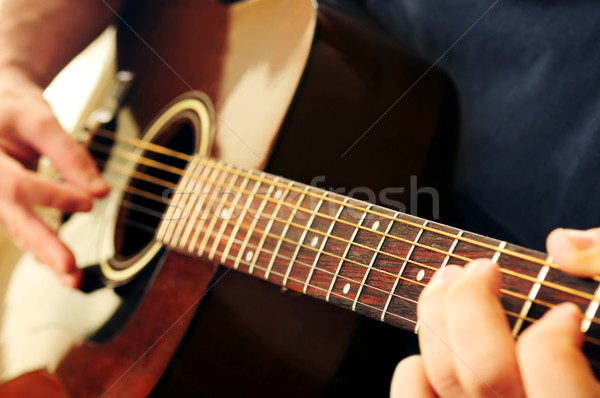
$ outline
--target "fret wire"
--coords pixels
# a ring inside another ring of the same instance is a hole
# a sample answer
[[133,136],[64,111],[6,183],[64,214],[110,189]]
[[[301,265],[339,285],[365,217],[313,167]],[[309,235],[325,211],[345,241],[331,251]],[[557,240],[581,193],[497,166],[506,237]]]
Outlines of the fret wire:
[[173,191],[172,196],[170,203],[173,210],[171,217],[166,225],[166,229],[164,234],[164,238],[166,242],[172,242],[173,234],[179,221],[181,217],[177,215],[177,209],[180,209],[179,205],[184,194],[177,196],[178,191]]
[[[299,240],[299,243],[302,244],[303,243],[310,228],[316,216],[324,201],[322,198],[318,203],[315,210],[315,214],[312,214],[309,219],[305,228],[303,228],[303,231]],[[289,263],[283,282],[283,286],[286,286],[288,278],[291,272],[293,264],[300,250],[299,244],[295,249],[292,258]]]
[[[307,185],[300,200],[296,204],[294,208],[291,216],[288,221],[289,221],[285,231],[282,235],[284,238],[289,230],[289,226],[294,225],[293,221],[298,211],[302,209],[301,205],[310,189]],[[283,286],[286,287],[289,275],[291,271],[293,261],[297,255],[300,248],[303,240],[307,232],[305,228],[298,244],[299,243],[296,247],[294,254],[293,259],[291,259],[288,265],[283,281]],[[321,199],[320,203],[324,202]]]
[[[275,253],[278,253],[281,246],[283,242],[280,238],[287,233],[288,225],[286,224],[281,232],[281,235],[276,238],[277,242],[275,245]],[[271,258],[267,266],[267,270],[265,273],[265,280],[269,279],[269,275],[271,274],[271,269],[275,261],[275,257],[271,256]],[[284,203],[290,191],[289,189],[286,189],[284,195],[282,195],[281,200],[278,204],[280,206]],[[279,214],[279,207],[276,212],[273,212],[273,217],[270,221],[274,222],[277,218],[277,214]],[[265,231],[265,233],[261,235],[263,239],[266,239],[268,235],[275,235]],[[287,183],[291,186],[295,184],[293,181]],[[291,211],[289,217],[293,217],[293,211]],[[300,195],[300,200],[303,200],[304,196]]]
[[498,263],[498,261],[502,253],[502,249],[506,248],[507,242],[503,241],[498,245],[498,247],[493,256],[491,261],[495,263]]
[[[385,240],[385,236],[382,236],[375,252],[374,252],[359,288],[354,301],[352,308],[353,311],[355,311],[357,303],[361,294],[370,272],[374,268],[374,264],[379,252],[382,247]],[[390,231],[395,221],[390,221],[386,230],[386,234]]]
[[[260,254],[266,240],[267,234],[269,234],[273,224],[275,220],[274,220],[281,208],[281,203],[278,203],[275,207],[268,220],[267,226],[266,226],[264,235],[262,234],[258,245],[253,256],[251,263],[251,269],[253,269]],[[284,202],[290,190],[282,191],[280,198]],[[273,180],[277,180],[281,177],[276,176]]]
[[[388,308],[391,302],[392,297],[397,288],[397,286],[408,263],[410,259],[415,248],[415,245],[411,245],[407,254],[406,260],[403,263],[394,284],[392,289],[388,297],[386,304],[382,313],[381,319],[383,322]],[[415,243],[417,243],[421,237],[423,233],[424,229],[419,229],[416,237],[414,240]],[[429,221],[425,219],[423,226],[425,226]],[[417,327],[418,329],[418,322]]]
[[[316,267],[321,254],[335,225],[335,220],[332,220],[328,229],[326,233],[321,242],[319,250],[317,253],[313,262],[303,289],[303,293],[306,294],[308,285],[311,279]],[[335,218],[338,219],[345,206],[341,206],[340,205],[336,213]]]
[[[552,287],[556,290],[565,292],[588,299],[593,296],[586,293],[554,284],[544,284],[544,286]],[[537,258],[529,256],[503,249],[501,252],[508,255],[538,264],[544,264],[544,262],[540,262]],[[467,238],[461,237],[460,241],[469,242],[480,247],[495,247]],[[426,229],[441,235],[456,238],[456,235],[433,229],[428,228]],[[523,274],[517,273],[512,273],[513,276],[527,280],[532,281],[530,278]],[[408,225],[419,225],[399,218],[398,221]],[[453,257],[458,258],[464,261],[471,261],[471,259],[453,254]],[[434,251],[444,252],[432,247],[422,246],[426,249]],[[135,193],[135,192],[140,191],[132,187],[128,187],[127,191]],[[371,214],[376,214],[383,217],[390,218],[387,215],[370,211]],[[139,195],[145,197],[153,194],[148,194],[142,191]],[[390,238],[398,240],[404,240],[401,238],[390,235]],[[557,267],[553,264],[546,264],[555,270]],[[594,276],[593,280],[600,280],[600,276]],[[208,165],[208,161],[203,158],[200,159]],[[363,209],[352,205],[351,207],[362,210]],[[339,201],[333,200],[332,202],[340,203]],[[506,270],[502,269],[500,270],[503,272]],[[163,200],[161,198],[157,200]],[[210,165],[212,167],[216,166]],[[224,168],[224,166],[219,167]]]
[[600,283],[594,293],[594,300],[590,301],[590,303],[587,308],[584,314],[580,328],[581,333],[587,333],[591,325],[591,323],[595,321],[595,317],[597,312],[600,305]]
[[[556,290],[574,295],[579,297],[589,299],[594,297],[584,292],[580,292],[571,288],[550,282],[544,282],[543,286],[550,287]],[[409,240],[402,238],[398,238],[388,234],[381,234],[379,235],[388,236],[397,240],[401,240],[429,250],[452,256],[456,258],[462,258],[464,257],[453,254],[449,254],[448,252],[418,243],[413,243]],[[536,283],[535,278],[516,272],[504,268],[500,268],[500,272],[525,280]],[[437,271],[437,268],[411,260],[410,263],[432,270]],[[345,221],[346,220],[338,220],[341,222],[359,229],[366,229],[360,225],[353,224]],[[388,256],[402,261],[407,260],[399,256],[394,255],[390,253],[382,253]],[[356,242],[353,242],[352,244],[370,250],[374,249]],[[323,232],[316,230],[309,230],[315,233],[323,235]],[[291,224],[300,228],[304,228],[305,227],[292,222]],[[331,236],[335,239],[348,242],[336,236]],[[332,219],[332,216],[322,215],[325,218]],[[301,208],[296,210],[303,210],[308,214],[312,214]],[[311,186],[305,185],[305,191]],[[369,208],[373,206],[372,204],[368,204]],[[261,197],[261,195],[256,195],[257,197]],[[349,209],[354,207],[348,206]],[[358,265],[364,266],[362,263]],[[393,274],[388,273],[388,274],[393,276]],[[385,271],[379,271],[385,273]]]
[[[333,289],[338,276],[344,261],[347,261],[353,263],[357,263],[348,259],[347,260],[347,255],[357,234],[358,234],[359,229],[355,228],[353,233],[350,239],[347,244],[344,254],[340,257],[340,261],[336,270],[335,274],[332,279],[328,293],[326,297],[326,301],[329,301],[331,293]],[[359,225],[363,225],[362,224],[366,218],[367,213],[364,211],[359,222]],[[359,262],[358,264],[362,266]],[[373,205],[368,205],[371,206]]]
[[[222,204],[220,198],[224,188],[226,188],[225,182],[230,174],[228,173],[223,173],[217,180],[217,184],[215,184],[215,188],[210,196],[210,200],[203,213],[203,224],[209,221],[204,234],[198,245],[198,242],[198,240],[194,246],[194,250],[196,250],[196,244],[198,246],[197,253],[199,254],[205,252],[205,247],[217,221],[219,214],[215,212],[215,203],[217,207]],[[213,260],[214,259],[208,255],[209,260]],[[210,230],[209,234],[205,232]]]
[[[189,219],[188,215],[192,216],[191,208],[193,208],[195,201],[194,187],[198,182],[189,177],[195,173],[195,171],[201,166],[196,162],[191,162],[180,185],[185,188],[181,191],[182,199],[186,194],[187,196],[184,200],[182,212],[184,213],[176,222],[177,226],[171,239],[172,245],[177,246],[180,244],[180,238],[182,230],[190,223],[185,220]],[[187,177],[188,181],[184,181]],[[174,191],[174,193],[178,191]]]
[[[175,214],[177,207],[169,203],[165,213],[165,222],[162,223],[157,235],[160,239],[168,242],[175,226],[180,219],[181,218],[175,219]],[[182,179],[181,185],[186,184],[192,180],[190,174],[186,172]],[[188,169],[194,169],[199,167],[199,162],[194,160],[188,165]],[[177,192],[177,185],[173,191],[173,196],[171,200],[172,202]]]
[[[194,195],[199,196],[191,210],[191,216],[197,217],[201,215],[204,204],[211,191],[211,185],[198,180],[194,186],[192,187]],[[188,252],[193,252],[197,238],[197,236],[190,238],[192,235],[192,229],[196,222],[189,222],[185,229],[183,236],[178,247],[184,250],[189,239]],[[199,175],[208,177],[211,174],[212,170],[204,167]],[[209,189],[205,192],[199,192],[207,187]]]
[[[148,142],[143,141],[137,138],[129,137],[124,137],[113,132],[110,138],[123,142],[127,142],[136,147],[140,147],[144,149],[168,155],[189,161],[193,158],[198,156],[185,154]],[[520,253],[507,249],[502,249],[501,253],[508,255],[527,261],[540,265],[546,265],[553,269],[559,269],[556,265],[529,255]],[[492,245],[462,236],[460,240],[474,245],[492,250],[497,249]],[[452,238],[457,238],[453,234],[431,228],[426,229],[432,232]],[[418,224],[406,220],[400,219],[399,221],[407,225],[419,227]],[[592,277],[595,281],[600,281],[600,275],[596,275]],[[382,213],[374,213],[373,214],[388,218],[390,217]],[[210,158],[200,157],[206,164]],[[281,184],[277,186],[283,187]],[[337,204],[341,204],[338,200]],[[466,261],[472,261],[470,259]]]
[[541,285],[545,280],[550,269],[548,266],[543,266],[540,270],[536,277],[537,282],[533,284],[528,295],[526,300],[524,302],[520,312],[521,317],[515,322],[512,333],[515,338],[519,333],[523,325],[523,318],[528,314],[537,295],[540,289]]
[[[251,232],[254,231],[255,228],[265,207],[267,202],[263,200],[260,205],[258,210],[253,218],[252,223],[247,233],[243,243],[238,254],[238,262],[241,257],[246,249],[246,247],[252,234]],[[266,195],[270,196],[275,186],[270,185]],[[249,273],[252,274],[254,267],[250,267]]]
[[[161,221],[158,229],[156,232],[156,236],[157,240],[161,241],[165,241],[164,239],[167,230],[174,217],[171,215],[175,212],[174,207],[170,206],[167,206],[165,213],[160,215]],[[175,190],[174,193],[175,195]]]
[[[231,204],[227,203],[230,214],[234,214],[235,210],[238,206],[238,204],[243,195],[241,193],[237,195],[236,195],[234,200]],[[243,191],[251,180],[247,178],[243,178],[240,187]],[[229,220],[228,220],[224,223],[225,229],[229,224]],[[219,242],[216,238],[214,244],[218,245]],[[214,252],[213,255],[214,257]]]
[[[193,241],[193,250],[198,254],[203,253],[202,244],[207,236],[212,233],[212,229],[214,226],[213,220],[215,219],[213,212],[213,206],[218,199],[217,196],[222,188],[223,184],[229,174],[225,172],[217,175],[217,177],[210,192],[207,196],[206,204],[200,216],[201,226],[197,229],[204,233],[201,240],[200,235]],[[207,227],[204,226],[208,223]],[[208,259],[212,260],[214,259],[210,258]]]
[[[250,195],[249,195],[237,221],[233,228],[231,236],[237,237],[238,232],[240,227],[244,220],[252,201],[256,198],[256,194],[262,185],[262,182],[255,182],[255,184]],[[233,240],[229,240],[223,253],[227,253],[228,254],[233,244]],[[240,251],[239,254],[241,255],[245,249],[245,247],[240,247]],[[234,269],[237,269],[239,266],[239,261],[234,264]]]
[[200,237],[200,233],[203,231],[203,227],[206,221],[206,214],[209,210],[212,195],[217,186],[213,183],[219,175],[219,171],[213,168],[209,175],[209,179],[205,181],[200,181],[207,186],[207,191],[203,195],[203,200],[196,205],[197,210],[195,220],[190,224],[196,227],[188,245],[188,249],[190,253],[194,253],[197,244]]
[[[448,253],[444,259],[442,264],[440,268],[440,270],[445,268],[447,265],[451,257],[451,255],[454,251],[459,241],[458,239],[455,239],[452,244],[448,251]],[[462,230],[460,230],[457,235],[459,238],[465,232]],[[493,260],[492,258],[492,262],[497,262]]]
[[[216,213],[217,216],[212,218],[215,219],[220,218],[222,219],[220,228],[214,240],[210,252],[209,250],[208,258],[214,258],[215,253],[218,246],[221,240],[221,238],[226,228],[229,224],[229,220],[230,216],[233,212],[232,209],[233,205],[227,204],[227,207],[224,208],[224,204],[220,204],[220,208],[217,208]],[[238,177],[237,174],[233,181],[228,186],[235,188]],[[233,203],[237,203],[240,195],[236,195]],[[203,249],[198,250],[206,251],[206,247]],[[227,213],[223,214],[224,209]],[[208,242],[208,239],[205,241]]]
[[[206,210],[208,212],[209,210],[212,215],[206,214],[211,218],[208,222],[207,230],[212,231],[215,225],[220,217],[224,204],[221,200],[220,197],[225,187],[222,186],[214,191],[211,196],[213,198],[210,203]],[[210,234],[205,234],[200,242],[198,252],[205,252],[205,247],[209,240]],[[227,179],[227,173],[218,180],[225,182]],[[215,210],[214,206],[216,201],[217,206]],[[233,177],[237,180],[238,176]],[[212,258],[209,254],[208,258]]]
[[[276,237],[277,241],[274,253],[278,253],[281,246],[283,242],[286,238],[285,237],[290,226],[290,222],[296,214],[298,206],[304,199],[306,195],[305,191],[309,188],[306,185],[295,205],[292,209],[288,218],[284,225],[281,235]],[[274,254],[270,259],[265,276],[267,280],[269,276],[276,258]],[[293,181],[290,185],[290,191],[294,183]]]

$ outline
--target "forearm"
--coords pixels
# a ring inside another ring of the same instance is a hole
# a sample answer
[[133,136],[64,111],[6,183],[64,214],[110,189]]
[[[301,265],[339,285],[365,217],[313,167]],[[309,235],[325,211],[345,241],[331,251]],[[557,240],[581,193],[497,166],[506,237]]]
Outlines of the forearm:
[[2,0],[2,6],[0,10],[0,68],[17,68],[42,87],[46,86],[59,71],[109,24],[114,20],[115,16],[111,8],[118,10],[123,0],[63,0]]

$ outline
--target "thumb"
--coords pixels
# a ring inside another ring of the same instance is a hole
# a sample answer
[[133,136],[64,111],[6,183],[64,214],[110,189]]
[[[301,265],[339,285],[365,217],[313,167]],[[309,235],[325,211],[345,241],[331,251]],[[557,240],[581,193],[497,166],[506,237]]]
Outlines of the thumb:
[[567,272],[579,276],[587,277],[593,275],[600,274],[600,228],[595,228],[587,230],[557,229],[551,232],[547,239],[546,245],[549,253],[557,264]]

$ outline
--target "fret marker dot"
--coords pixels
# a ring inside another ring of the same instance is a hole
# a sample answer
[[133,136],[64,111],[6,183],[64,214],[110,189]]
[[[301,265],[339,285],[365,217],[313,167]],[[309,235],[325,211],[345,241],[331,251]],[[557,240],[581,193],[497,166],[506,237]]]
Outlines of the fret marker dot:
[[251,261],[253,257],[253,253],[252,251],[248,251],[245,256],[246,261],[250,262]]
[[417,275],[417,281],[421,281],[424,277],[425,276],[425,272],[424,270],[420,270]]
[[374,230],[378,230],[379,226],[380,226],[380,222],[379,221],[375,221],[373,224],[372,229]]
[[316,247],[318,243],[318,239],[317,237],[313,237],[310,243],[310,246],[314,248]]
[[350,290],[350,286],[351,287],[350,283],[348,283],[344,286],[343,291],[343,293],[347,295]]
[[281,190],[277,190],[274,195],[274,199],[278,200],[279,199],[282,197],[282,192]]

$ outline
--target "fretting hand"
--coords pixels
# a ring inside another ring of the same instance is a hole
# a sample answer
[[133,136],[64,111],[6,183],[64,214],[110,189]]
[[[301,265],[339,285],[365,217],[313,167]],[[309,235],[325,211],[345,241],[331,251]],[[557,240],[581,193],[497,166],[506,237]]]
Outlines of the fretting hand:
[[[419,336],[422,355],[405,358],[397,367],[392,383],[392,397],[566,397],[600,397],[600,388],[581,350],[583,337],[579,330],[582,314],[574,304],[561,304],[550,310],[536,323],[525,330],[517,341],[513,340],[509,326],[499,301],[500,274],[496,265],[487,260],[478,260],[464,267],[450,266],[438,273],[420,297],[418,311],[422,322]],[[547,241],[548,251],[565,272],[586,276],[600,273],[600,229],[577,231],[559,229],[550,234]]]

